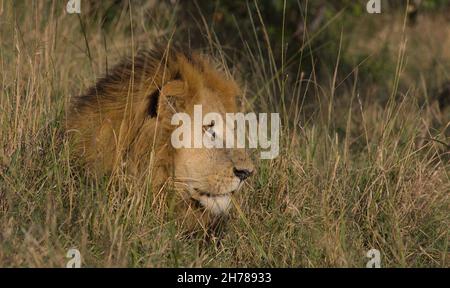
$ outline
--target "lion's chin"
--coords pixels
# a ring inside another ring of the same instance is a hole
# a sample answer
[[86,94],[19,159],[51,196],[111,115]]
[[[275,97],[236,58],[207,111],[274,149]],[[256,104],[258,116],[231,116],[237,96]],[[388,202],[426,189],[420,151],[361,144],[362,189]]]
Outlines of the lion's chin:
[[198,200],[203,208],[208,211],[212,214],[217,216],[227,214],[231,206],[231,195],[227,194],[222,195],[210,196],[204,195],[199,197]]

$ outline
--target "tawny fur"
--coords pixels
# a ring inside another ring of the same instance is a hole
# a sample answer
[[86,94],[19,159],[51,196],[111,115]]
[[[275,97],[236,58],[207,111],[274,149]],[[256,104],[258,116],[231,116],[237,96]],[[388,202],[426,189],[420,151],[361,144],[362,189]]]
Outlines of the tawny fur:
[[[240,93],[238,85],[224,73],[217,70],[209,59],[196,53],[188,53],[173,49],[160,48],[148,51],[141,51],[133,58],[126,59],[113,68],[110,73],[98,81],[96,85],[88,90],[86,94],[73,99],[67,117],[67,131],[74,145],[74,153],[90,172],[102,175],[111,173],[120,168],[139,178],[151,177],[152,187],[157,189],[178,170],[182,180],[191,178],[187,184],[180,180],[181,187],[189,186],[193,189],[205,189],[213,195],[222,193],[226,187],[235,187],[236,178],[232,171],[238,165],[253,170],[251,163],[243,153],[231,153],[223,149],[219,151],[206,151],[199,149],[192,151],[175,151],[170,144],[171,133],[176,128],[170,124],[172,115],[177,112],[192,113],[193,105],[200,104],[211,111],[223,113],[236,112],[236,98]],[[201,196],[188,194],[187,199]],[[204,165],[203,169],[198,169],[200,165]]]

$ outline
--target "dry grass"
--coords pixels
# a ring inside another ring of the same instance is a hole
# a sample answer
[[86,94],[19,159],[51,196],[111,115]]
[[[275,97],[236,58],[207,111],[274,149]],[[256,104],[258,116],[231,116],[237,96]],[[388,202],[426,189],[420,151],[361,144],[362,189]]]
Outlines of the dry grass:
[[[384,267],[449,267],[450,170],[448,148],[440,142],[448,143],[449,114],[440,110],[427,92],[432,68],[410,57],[415,51],[439,57],[437,71],[448,72],[450,56],[437,53],[438,46],[428,41],[413,41],[413,46],[406,44],[405,39],[417,40],[400,19],[395,26],[400,35],[386,57],[396,65],[388,83],[373,83],[367,87],[361,86],[356,68],[348,86],[340,83],[340,57],[336,57],[336,69],[328,72],[330,81],[318,81],[315,74],[307,75],[301,72],[301,61],[310,61],[308,40],[299,56],[277,63],[268,42],[256,32],[249,41],[260,41],[260,50],[253,50],[243,43],[243,63],[235,67],[241,71],[245,88],[244,108],[283,113],[283,124],[281,155],[273,161],[257,160],[258,173],[237,198],[238,207],[222,241],[204,244],[202,236],[187,238],[180,234],[172,211],[157,206],[156,197],[145,187],[138,187],[123,175],[100,181],[91,181],[69,164],[70,147],[61,136],[65,111],[70,97],[81,93],[116,60],[140,46],[148,46],[161,35],[170,37],[174,30],[177,10],[161,4],[141,9],[124,10],[108,31],[104,31],[86,16],[64,15],[61,1],[4,1],[0,22],[0,266],[64,267],[66,250],[75,246],[81,251],[84,266],[165,266],[314,267],[335,266],[364,267],[367,260],[364,253],[371,248],[380,249]],[[213,54],[229,62],[227,49],[222,49],[214,30],[205,30]],[[265,27],[256,10],[251,12],[258,31],[264,31]],[[361,43],[370,44],[368,31],[360,31]],[[428,20],[427,28],[432,34],[441,25]],[[381,41],[370,47],[376,55],[381,49]],[[381,91],[388,91],[383,101],[377,101]],[[299,67],[297,75],[285,75],[294,68]],[[159,12],[146,15],[147,8]]]

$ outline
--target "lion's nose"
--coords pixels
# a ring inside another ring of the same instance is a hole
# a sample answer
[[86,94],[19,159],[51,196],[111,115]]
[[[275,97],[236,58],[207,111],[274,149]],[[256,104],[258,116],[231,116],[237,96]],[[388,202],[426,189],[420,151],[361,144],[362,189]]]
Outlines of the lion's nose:
[[247,178],[252,174],[252,171],[245,169],[241,169],[233,168],[233,171],[236,176],[242,181],[243,181]]

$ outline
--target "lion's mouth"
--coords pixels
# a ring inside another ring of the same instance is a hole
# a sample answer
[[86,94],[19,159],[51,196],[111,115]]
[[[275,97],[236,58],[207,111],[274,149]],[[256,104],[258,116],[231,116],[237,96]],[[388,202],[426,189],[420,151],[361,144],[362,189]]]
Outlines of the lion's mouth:
[[229,193],[219,194],[214,194],[207,192],[194,189],[196,193],[196,196],[191,196],[191,200],[193,207],[199,209],[203,209],[207,210],[213,214],[218,215],[222,215],[227,213],[231,205],[231,198],[234,191]]
[[204,196],[212,198],[217,197],[230,196],[235,193],[236,190],[234,190],[228,193],[214,194],[200,190],[196,188],[194,188],[194,192],[195,191],[197,195],[202,196]]
[[200,201],[192,197],[190,198],[191,206],[197,209],[202,209],[204,208],[200,202]]

